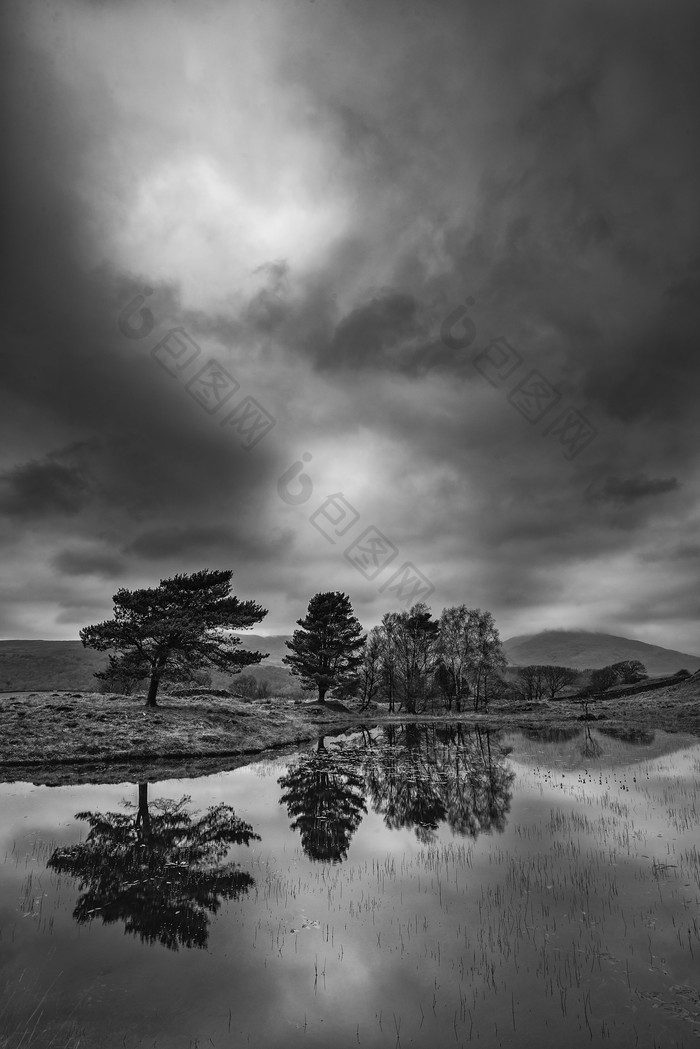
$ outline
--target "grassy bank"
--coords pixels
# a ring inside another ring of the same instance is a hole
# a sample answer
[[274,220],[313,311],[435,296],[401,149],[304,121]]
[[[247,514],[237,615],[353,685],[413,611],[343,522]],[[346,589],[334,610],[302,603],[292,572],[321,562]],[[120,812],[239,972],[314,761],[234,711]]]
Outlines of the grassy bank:
[[0,701],[0,780],[23,778],[25,767],[139,765],[148,767],[159,763],[179,766],[181,762],[250,754],[317,737],[321,725],[346,719],[332,710],[326,711],[313,704],[299,707],[282,700],[247,702],[241,699],[206,694],[184,697],[164,695],[155,709],[146,709],[139,698],[86,693],[6,693]]
[[[23,779],[44,782],[65,782],[91,779],[112,780],[191,775],[244,763],[250,755],[316,738],[321,733],[359,722],[371,724],[390,719],[383,707],[365,712],[337,710],[280,699],[247,702],[239,698],[205,693],[189,697],[163,696],[157,709],[145,709],[140,699],[89,693],[9,693],[0,697],[0,781]],[[630,698],[615,697],[590,705],[590,714],[613,726],[651,728],[700,734],[700,678],[696,677]],[[466,712],[458,720],[497,729],[570,724],[583,716],[580,704],[564,700],[509,708],[493,706],[486,715]],[[390,720],[409,721],[404,712]],[[410,720],[432,720],[424,714]]]

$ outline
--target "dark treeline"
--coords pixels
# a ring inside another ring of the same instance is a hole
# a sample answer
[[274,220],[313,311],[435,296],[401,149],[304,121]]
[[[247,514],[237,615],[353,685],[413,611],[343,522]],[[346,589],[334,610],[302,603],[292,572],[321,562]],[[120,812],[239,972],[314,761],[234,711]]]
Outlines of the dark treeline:
[[[437,619],[422,601],[403,611],[386,613],[379,624],[365,634],[347,595],[334,590],[314,595],[286,646],[289,650],[283,661],[304,690],[315,691],[320,705],[327,697],[357,699],[362,709],[380,701],[387,704],[389,712],[404,711],[409,715],[439,709],[457,713],[485,710],[491,698],[540,702],[583,683],[581,673],[565,666],[537,665],[513,668],[506,677],[507,663],[492,613],[463,605],[444,608]],[[83,645],[110,653],[108,667],[95,675],[106,688],[128,692],[148,681],[146,705],[154,708],[160,684],[209,686],[212,669],[236,674],[268,657],[265,653],[243,651],[238,631],[253,626],[267,615],[267,610],[251,600],[241,601],[231,591],[232,570],[202,571],[161,580],[158,586],[130,591],[122,588],[114,596],[114,618],[80,630]],[[630,684],[647,677],[644,666],[637,660],[626,660],[585,674],[589,695],[600,695],[617,683]],[[240,689],[263,699],[269,688],[243,675]]]

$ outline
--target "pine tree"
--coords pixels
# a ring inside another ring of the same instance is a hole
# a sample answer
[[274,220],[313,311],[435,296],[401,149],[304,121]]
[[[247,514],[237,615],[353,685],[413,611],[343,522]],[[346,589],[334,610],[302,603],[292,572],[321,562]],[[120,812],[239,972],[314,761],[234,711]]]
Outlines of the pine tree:
[[292,654],[284,657],[283,662],[290,666],[292,674],[301,678],[304,689],[318,689],[318,703],[324,703],[327,690],[347,683],[355,676],[362,659],[361,651],[365,642],[361,625],[354,615],[349,598],[341,592],[317,593],[310,601],[306,617],[297,621],[300,629],[295,631],[291,641],[285,642]]
[[190,575],[182,574],[161,581],[158,587],[131,591],[122,588],[114,596],[114,619],[83,628],[79,634],[84,646],[103,651],[114,650],[120,655],[110,657],[110,666],[105,673],[113,675],[121,669],[149,681],[146,706],[155,707],[159,685],[164,676],[179,677],[199,668],[212,667],[234,673],[246,666],[259,663],[267,655],[236,650],[241,639],[230,632],[260,622],[268,612],[253,601],[239,601],[231,592],[232,570],[203,570]]

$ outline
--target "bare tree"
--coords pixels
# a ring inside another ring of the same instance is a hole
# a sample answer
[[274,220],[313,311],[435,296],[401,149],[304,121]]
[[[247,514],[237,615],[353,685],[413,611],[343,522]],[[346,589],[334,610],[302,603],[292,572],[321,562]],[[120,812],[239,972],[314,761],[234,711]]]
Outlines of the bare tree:
[[359,669],[358,680],[358,687],[361,709],[368,707],[379,695],[382,685],[382,664],[385,657],[385,642],[384,631],[378,625],[369,631],[362,654],[362,662]]
[[546,665],[541,667],[542,675],[544,686],[549,693],[549,698],[554,699],[558,693],[565,688],[575,684],[579,677],[579,673],[576,669],[561,666],[551,665]]
[[384,615],[380,627],[383,637],[383,654],[380,669],[381,686],[382,692],[388,703],[389,713],[395,712],[397,688],[396,645],[396,638],[398,614],[391,612]]
[[545,687],[545,679],[544,672],[546,667],[542,665],[528,665],[517,669],[518,686],[521,694],[524,699],[530,702],[540,702],[543,698]]
[[507,662],[502,650],[499,635],[493,616],[490,612],[477,609],[470,611],[470,632],[472,647],[472,656],[469,669],[470,685],[474,712],[481,706],[487,707],[490,692],[490,683],[505,669]]
[[435,663],[438,622],[432,619],[430,610],[424,603],[418,602],[407,612],[393,613],[392,635],[395,676],[401,703],[408,713],[417,713],[424,705],[430,690]]
[[446,707],[451,711],[453,704],[457,712],[461,711],[463,701],[468,697],[470,689],[469,679],[471,666],[473,659],[473,632],[471,628],[474,614],[464,605],[444,609],[439,619],[439,631],[436,647],[438,664],[436,678]]

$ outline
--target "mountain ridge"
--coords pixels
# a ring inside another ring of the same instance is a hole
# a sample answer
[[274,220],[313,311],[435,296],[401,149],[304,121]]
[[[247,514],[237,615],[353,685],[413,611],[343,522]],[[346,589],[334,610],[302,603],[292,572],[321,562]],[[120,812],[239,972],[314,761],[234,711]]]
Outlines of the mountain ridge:
[[[107,666],[108,654],[84,648],[81,641],[7,640],[0,642],[0,691],[30,691],[63,690],[98,691],[99,685],[93,674]],[[277,684],[286,678],[287,670],[282,663],[282,657],[287,651],[284,643],[287,639],[286,635],[265,636],[252,634],[241,634],[241,651],[258,651],[270,654],[268,659],[243,671],[259,679],[265,679],[265,669],[275,667],[281,672],[271,674]]]
[[691,654],[604,632],[577,630],[548,630],[532,634],[514,636],[503,641],[503,649],[511,665],[548,664],[569,666],[579,670],[594,669],[624,660],[637,659],[641,661],[650,675],[672,674],[683,668],[693,672],[700,668],[700,656]]
[[[650,675],[668,675],[684,667],[692,673],[700,668],[700,657],[631,639],[594,631],[550,630],[532,634],[517,635],[503,641],[503,649],[511,665],[520,666],[536,663],[569,666],[580,670],[593,669],[626,659],[640,659]],[[0,640],[0,691],[96,690],[98,684],[93,674],[107,664],[107,654],[83,648],[81,641]],[[268,678],[274,688],[290,682],[288,671],[282,660],[288,651],[285,644],[290,635],[240,634],[242,651],[269,652],[269,658],[243,671],[260,680]]]

